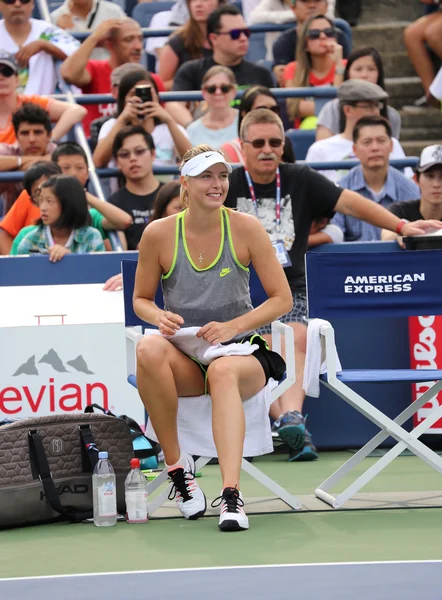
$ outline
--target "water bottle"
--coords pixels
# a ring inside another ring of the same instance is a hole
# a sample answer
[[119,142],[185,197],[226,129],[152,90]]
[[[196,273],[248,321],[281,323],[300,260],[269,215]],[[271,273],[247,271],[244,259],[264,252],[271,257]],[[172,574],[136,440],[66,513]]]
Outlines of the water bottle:
[[137,457],[130,461],[131,470],[128,474],[125,481],[126,519],[128,523],[146,523],[148,520],[148,508],[147,501],[148,497],[147,490],[147,481],[140,469],[140,461]]
[[109,460],[107,452],[99,452],[99,459],[94,469],[92,478],[93,484],[93,518],[95,526],[112,526],[116,524],[117,520],[117,506],[116,483],[115,473]]

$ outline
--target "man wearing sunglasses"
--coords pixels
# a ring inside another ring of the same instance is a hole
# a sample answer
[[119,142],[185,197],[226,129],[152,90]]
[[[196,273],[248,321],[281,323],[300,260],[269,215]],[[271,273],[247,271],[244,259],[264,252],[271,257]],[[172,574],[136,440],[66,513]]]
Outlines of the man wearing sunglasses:
[[[271,74],[266,68],[244,60],[249,48],[250,31],[246,26],[244,19],[237,7],[230,4],[226,4],[219,7],[210,14],[207,23],[207,29],[208,39],[213,49],[213,56],[185,62],[178,70],[175,76],[173,87],[173,91],[186,91],[201,90],[202,80],[206,72],[215,65],[227,66],[233,71],[239,88],[243,88],[252,85],[261,85],[269,88],[273,88],[273,80]],[[189,122],[193,120],[190,112],[188,112]]]
[[55,66],[55,60],[63,60],[79,47],[79,42],[68,33],[57,27],[45,21],[31,18],[34,7],[34,0],[0,0],[0,8],[3,18],[0,22],[0,50],[14,54],[20,69],[19,73],[20,91],[28,95],[32,94],[49,95],[55,92],[57,77]]
[[[225,205],[257,217],[266,229],[272,241],[276,253],[285,270],[293,295],[294,302],[292,311],[279,319],[294,329],[295,347],[296,383],[271,406],[270,413],[275,420],[274,433],[290,447],[290,461],[314,460],[318,456],[305,422],[302,410],[305,394],[302,387],[306,347],[306,320],[307,309],[304,264],[310,230],[313,221],[334,211],[357,217],[372,224],[394,231],[399,227],[403,235],[413,235],[431,228],[442,229],[442,223],[430,221],[404,224],[383,207],[351,191],[342,189],[305,165],[282,163],[284,136],[283,123],[277,115],[266,109],[259,109],[249,112],[242,120],[240,138],[244,159],[244,166],[234,170],[230,177],[230,186]],[[270,327],[265,327],[259,332],[270,337]]]
[[[278,36],[273,45],[273,70],[278,81],[282,83],[282,75],[285,65],[291,62],[295,61],[296,48],[299,35],[306,20],[311,17],[322,14],[326,14],[328,6],[327,0],[291,0],[291,6],[296,19],[296,27],[285,31]],[[346,59],[351,51],[351,48],[348,40],[341,30],[337,30],[337,43],[343,47],[343,57]]]
[[[344,82],[338,89],[339,104],[344,116],[345,126],[343,132],[316,142],[310,146],[306,156],[307,162],[340,161],[354,159],[355,155],[353,149],[353,131],[356,124],[363,116],[379,116],[383,104],[388,98],[388,93],[376,84],[361,79],[351,79]],[[398,159],[405,158],[405,154],[397,138],[392,138],[392,150],[390,154],[390,159]],[[346,170],[325,170],[321,173],[332,181],[336,182],[349,172]],[[414,176],[411,168],[407,168],[404,174],[410,178]]]

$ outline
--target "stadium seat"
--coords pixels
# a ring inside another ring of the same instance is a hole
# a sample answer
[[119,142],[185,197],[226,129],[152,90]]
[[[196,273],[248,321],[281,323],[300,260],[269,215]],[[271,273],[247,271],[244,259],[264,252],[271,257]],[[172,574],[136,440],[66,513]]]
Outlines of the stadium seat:
[[307,153],[309,148],[315,141],[316,130],[289,129],[285,133],[286,137],[291,141],[294,152],[295,152],[296,160],[305,160]]
[[[122,261],[123,286],[125,315],[127,367],[128,382],[136,388],[136,345],[143,336],[143,330],[152,327],[138,318],[134,313],[132,300],[135,275],[137,264],[135,260]],[[272,326],[272,338],[273,350],[280,352],[282,335],[287,349],[287,370],[285,378],[274,387],[271,392],[271,404],[295,382],[294,344],[293,331],[290,327],[276,321]],[[241,468],[257,481],[286,503],[291,508],[296,510],[302,507],[299,500],[254,466],[243,457]],[[182,451],[201,456],[196,463],[196,469],[199,470],[216,456],[212,434],[210,409],[206,425],[200,432],[195,432],[195,439],[210,438],[210,445],[214,448],[211,456],[207,456],[196,447],[199,441],[193,441],[194,446],[190,448],[182,447]],[[253,455],[248,452],[248,431],[252,430],[255,434],[262,429],[265,433],[270,433],[270,423],[266,409],[256,423],[256,416],[252,427],[247,419],[250,414],[245,405],[246,423],[246,437],[244,445],[245,456],[249,457],[269,452],[267,450],[255,451]],[[189,404],[193,399],[186,398],[183,406],[180,400],[178,411],[178,433],[189,424],[189,410]],[[172,485],[168,485],[166,490],[159,493],[149,504],[149,511],[150,515],[166,501]],[[155,479],[148,484],[148,495],[158,489],[169,477],[165,468]],[[205,408],[211,401],[209,396],[202,396],[194,399],[199,405],[199,412],[202,412],[200,402]],[[260,304],[263,300],[260,290],[255,298],[252,290],[252,299],[254,306]],[[163,306],[161,288],[158,289],[155,300],[158,306]],[[183,422],[179,416],[185,412],[187,419]],[[256,414],[256,407],[252,412]],[[266,445],[263,438],[262,445]]]
[[153,16],[157,13],[164,11],[170,11],[175,3],[171,1],[160,1],[158,2],[149,2],[138,4],[134,7],[131,14],[134,19],[139,23],[141,27],[145,28],[149,27]]
[[[402,369],[389,369],[387,364],[380,369],[366,368],[339,370],[337,366],[333,320],[353,319],[352,339],[339,340],[339,344],[365,344],[357,325],[366,318],[387,319],[412,316],[442,314],[442,280],[440,276],[441,250],[390,252],[336,252],[308,252],[306,256],[306,268],[309,326],[319,344],[320,361],[325,361],[327,373],[320,375],[320,382],[364,416],[381,431],[315,490],[315,495],[334,508],[340,508],[406,449],[410,451],[442,475],[442,458],[417,439],[442,417],[442,407],[435,397],[442,388],[442,369],[410,369],[408,364]],[[352,388],[359,383],[387,383],[398,382],[427,382],[428,389],[393,420]],[[355,469],[360,473],[359,463],[391,436],[397,443],[342,491],[335,496],[329,492],[344,478],[350,482],[349,473]],[[428,403],[433,409],[421,415],[422,421],[409,432],[401,427]],[[432,329],[422,340],[422,348],[431,341]],[[378,339],[379,347],[384,340]]]

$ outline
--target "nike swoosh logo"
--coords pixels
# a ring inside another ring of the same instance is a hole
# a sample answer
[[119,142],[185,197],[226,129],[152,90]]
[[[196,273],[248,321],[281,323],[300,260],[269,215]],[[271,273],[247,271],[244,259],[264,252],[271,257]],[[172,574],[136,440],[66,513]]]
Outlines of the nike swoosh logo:
[[232,272],[232,269],[228,268],[224,268],[220,273],[220,277],[223,277],[227,275]]

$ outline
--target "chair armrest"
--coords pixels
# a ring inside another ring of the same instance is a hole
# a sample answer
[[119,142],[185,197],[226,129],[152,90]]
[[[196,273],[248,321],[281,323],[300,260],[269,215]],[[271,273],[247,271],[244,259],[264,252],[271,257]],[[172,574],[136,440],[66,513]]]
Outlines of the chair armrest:
[[126,358],[127,376],[134,375],[136,374],[136,347],[140,339],[142,339],[143,335],[141,331],[141,327],[125,327],[126,343]]
[[325,347],[325,356],[327,372],[326,376],[328,381],[332,383],[337,380],[336,373],[337,375],[336,352],[335,337],[334,330],[332,326],[329,322],[327,322],[320,326],[320,334],[323,339],[324,337]]
[[272,331],[272,349],[279,354],[282,355],[281,346],[281,335],[285,336],[284,337],[286,357],[285,359],[286,363],[286,377],[282,385],[287,389],[293,385],[296,381],[295,368],[294,336],[294,330],[289,326],[278,321],[274,321],[271,325]]

